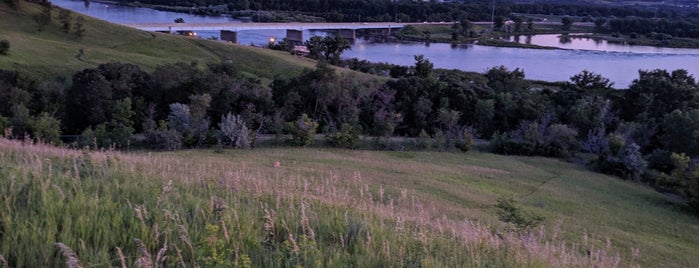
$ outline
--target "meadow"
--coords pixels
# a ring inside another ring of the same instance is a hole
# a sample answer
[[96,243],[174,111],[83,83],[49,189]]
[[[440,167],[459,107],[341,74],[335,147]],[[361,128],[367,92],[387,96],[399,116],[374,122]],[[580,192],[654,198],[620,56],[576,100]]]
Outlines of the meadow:
[[[0,211],[0,261],[12,267],[90,267],[399,267],[603,267],[656,266],[689,267],[699,265],[698,218],[683,213],[672,199],[642,186],[587,171],[582,167],[548,158],[502,156],[484,153],[350,151],[335,149],[264,148],[252,150],[191,150],[172,152],[129,152],[75,150],[2,139],[0,145],[0,195],[3,205]],[[543,225],[527,230],[520,230],[498,220],[495,202],[500,197],[510,197],[526,212],[544,217]]]

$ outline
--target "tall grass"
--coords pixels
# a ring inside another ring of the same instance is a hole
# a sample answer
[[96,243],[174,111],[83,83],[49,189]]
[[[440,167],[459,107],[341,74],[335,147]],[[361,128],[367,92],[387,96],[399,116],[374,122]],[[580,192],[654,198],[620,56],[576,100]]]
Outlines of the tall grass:
[[3,201],[0,210],[0,253],[11,267],[79,266],[156,267],[176,266],[203,267],[225,266],[230,267],[396,267],[455,267],[478,266],[512,267],[535,266],[613,267],[631,264],[632,260],[623,260],[609,248],[593,249],[588,253],[549,234],[542,228],[532,233],[515,233],[461,219],[451,219],[405,189],[394,195],[367,183],[359,170],[350,177],[342,177],[330,171],[287,172],[290,167],[270,165],[266,168],[252,168],[233,163],[225,157],[212,156],[201,159],[190,159],[170,154],[125,154],[107,151],[81,151],[0,139],[0,197]]

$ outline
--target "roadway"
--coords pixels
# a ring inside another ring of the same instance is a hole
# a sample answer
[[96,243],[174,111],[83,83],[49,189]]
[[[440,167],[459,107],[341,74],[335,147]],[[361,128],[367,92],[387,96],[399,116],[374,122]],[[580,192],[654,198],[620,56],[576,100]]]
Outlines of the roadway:
[[406,23],[384,22],[341,23],[302,23],[298,22],[282,23],[257,23],[235,22],[227,23],[150,23],[122,24],[122,25],[147,31],[187,31],[210,30],[226,30],[233,31],[256,30],[327,30],[344,29],[348,30],[369,29],[379,29],[402,28],[408,25],[430,25],[451,24],[451,22],[440,22]]

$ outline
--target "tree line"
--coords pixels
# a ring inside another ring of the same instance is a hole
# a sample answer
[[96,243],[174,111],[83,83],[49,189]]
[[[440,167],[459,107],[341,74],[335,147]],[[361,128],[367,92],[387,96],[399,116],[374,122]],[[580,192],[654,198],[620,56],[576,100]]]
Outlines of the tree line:
[[[288,1],[272,0],[235,0],[231,1],[217,0],[143,0],[137,2],[142,3],[169,6],[180,6],[193,7],[196,12],[203,13],[219,14],[222,10],[216,6],[223,6],[230,12],[245,10],[262,11],[288,11],[321,17],[328,21],[337,22],[378,21],[455,21],[465,19],[473,21],[489,21],[493,2],[488,0],[439,2],[435,1],[381,0],[295,0]],[[697,18],[699,14],[676,8],[668,7],[649,8],[608,5],[592,5],[575,1],[561,2],[546,2],[540,1],[530,2],[498,1],[495,11],[496,15],[508,16],[512,13],[543,14],[548,15],[566,15],[584,17],[622,17],[633,16],[647,18],[659,17],[664,18],[675,18],[687,16]],[[122,0],[122,2],[136,2],[129,0]]]
[[[139,144],[154,149],[173,149],[210,146],[253,147],[258,133],[288,134],[292,145],[309,145],[316,132],[325,133],[328,145],[356,149],[360,135],[374,136],[377,148],[390,149],[414,148],[457,149],[468,150],[474,137],[490,140],[489,148],[496,153],[547,156],[587,160],[592,168],[682,194],[696,205],[699,195],[699,167],[694,160],[699,154],[699,88],[693,77],[684,70],[655,70],[639,71],[639,76],[627,90],[615,90],[611,82],[600,75],[584,71],[572,77],[569,82],[556,84],[536,84],[526,79],[523,70],[495,67],[482,74],[436,69],[428,59],[416,55],[414,66],[409,67],[349,60],[342,63],[353,69],[391,77],[385,83],[373,78],[340,73],[322,60],[315,69],[307,69],[297,76],[278,77],[269,85],[241,73],[230,63],[225,62],[203,66],[195,63],[178,63],[161,66],[148,73],[134,64],[109,63],[75,73],[70,81],[62,79],[35,81],[16,71],[0,71],[0,126],[10,138],[30,138],[60,144],[60,133],[81,135],[78,143],[89,146],[122,148]],[[407,147],[390,144],[389,137],[404,136]]]

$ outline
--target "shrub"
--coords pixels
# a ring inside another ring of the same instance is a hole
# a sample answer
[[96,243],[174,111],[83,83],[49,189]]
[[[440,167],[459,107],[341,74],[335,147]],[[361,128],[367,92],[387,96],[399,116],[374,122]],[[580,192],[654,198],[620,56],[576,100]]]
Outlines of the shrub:
[[10,46],[10,42],[7,40],[0,40],[0,55],[5,55],[9,52]]
[[157,129],[149,131],[146,134],[147,138],[146,141],[149,146],[153,149],[160,150],[176,150],[182,148],[183,143],[182,138],[182,134],[173,129],[169,129],[165,121],[160,121]]
[[[10,123],[10,119],[1,115],[0,116],[0,137],[4,135],[5,130],[10,128],[11,127]],[[7,138],[9,138],[8,136]]]
[[60,120],[57,119],[51,116],[48,113],[44,112],[35,118],[30,121],[30,128],[35,138],[39,141],[55,144],[60,144],[60,136],[61,132],[60,125]]
[[[625,145],[615,153],[610,150],[599,154],[597,159],[592,164],[597,170],[603,173],[620,176],[624,178],[640,181],[641,177],[646,170],[647,164],[640,151],[640,146],[634,143],[630,143]],[[610,139],[609,143],[612,144],[612,140]],[[610,135],[610,137],[614,137],[616,135]]]
[[333,147],[349,149],[354,149],[358,148],[360,144],[359,133],[356,127],[346,123],[342,125],[341,131],[331,134],[326,137],[327,144]]
[[459,132],[460,136],[456,138],[455,145],[455,147],[459,149],[464,152],[468,151],[472,148],[473,144],[473,137],[472,132],[469,128],[465,128]]
[[567,157],[574,153],[580,149],[580,145],[577,139],[577,131],[565,125],[559,124],[550,125],[545,120],[542,122],[521,122],[518,128],[513,131],[503,134],[495,133],[491,142],[491,149],[497,153],[525,155],[537,155],[559,157]]
[[250,133],[245,123],[240,115],[233,115],[230,111],[227,115],[223,116],[219,125],[223,138],[223,144],[231,146],[235,148],[247,148],[250,146],[250,142],[249,137]]
[[287,141],[292,145],[299,146],[306,146],[312,144],[315,136],[316,131],[318,127],[318,123],[309,118],[306,114],[302,114],[296,121],[288,122],[285,123],[284,130],[291,135],[291,139]]
[[415,140],[415,149],[420,150],[426,150],[432,148],[432,140],[429,134],[423,129],[422,129],[418,136]]
[[512,198],[499,198],[495,206],[498,210],[497,212],[499,220],[504,221],[502,222],[513,224],[516,229],[520,231],[526,231],[532,228],[537,226],[543,222],[544,218],[541,216],[532,214],[525,211],[520,207],[516,203]]

